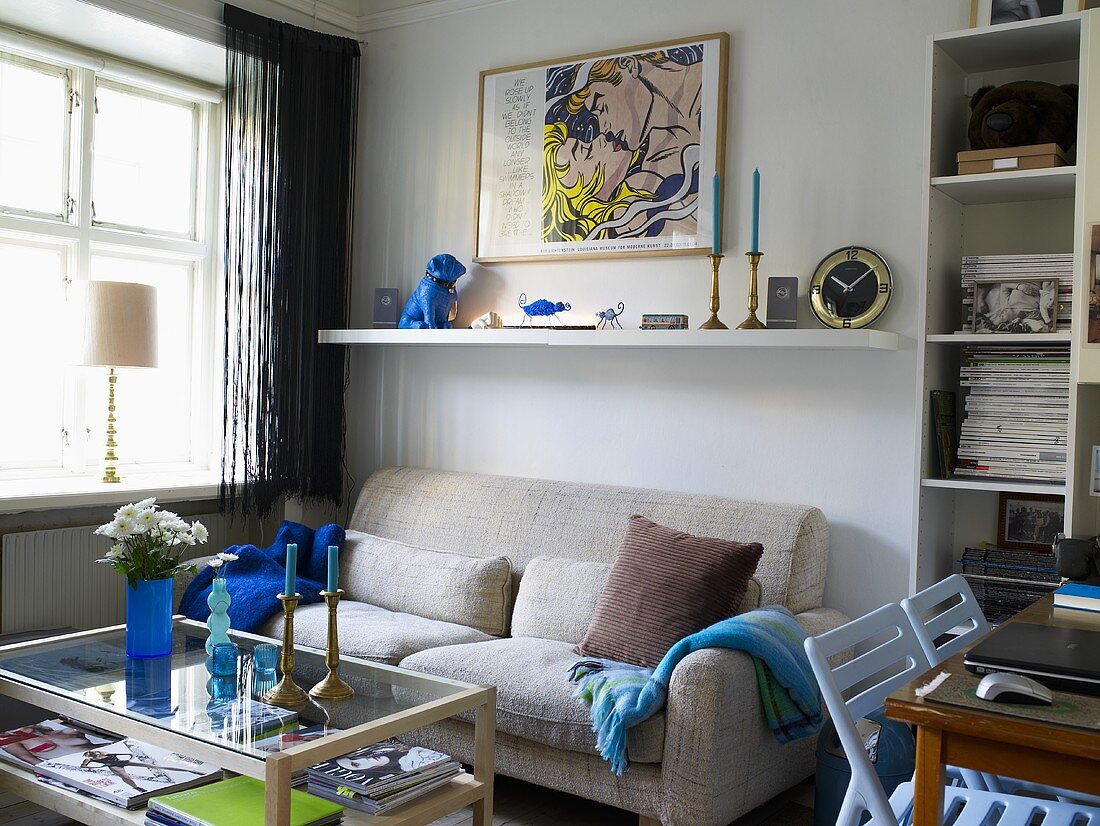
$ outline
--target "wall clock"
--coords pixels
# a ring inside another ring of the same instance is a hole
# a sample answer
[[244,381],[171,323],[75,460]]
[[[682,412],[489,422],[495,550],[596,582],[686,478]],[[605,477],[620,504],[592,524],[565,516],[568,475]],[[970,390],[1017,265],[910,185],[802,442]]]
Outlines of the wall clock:
[[892,293],[892,279],[889,267],[883,258],[865,247],[851,246],[831,252],[818,265],[810,281],[808,296],[812,312],[822,324],[831,328],[863,328],[874,322],[887,307]]

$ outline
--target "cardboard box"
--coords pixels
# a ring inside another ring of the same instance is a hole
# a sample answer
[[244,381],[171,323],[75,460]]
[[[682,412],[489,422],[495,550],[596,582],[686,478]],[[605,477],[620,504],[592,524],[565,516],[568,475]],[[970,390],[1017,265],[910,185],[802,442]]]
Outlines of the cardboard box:
[[958,171],[959,175],[1058,167],[1068,164],[1066,153],[1055,143],[995,149],[963,151],[957,154]]

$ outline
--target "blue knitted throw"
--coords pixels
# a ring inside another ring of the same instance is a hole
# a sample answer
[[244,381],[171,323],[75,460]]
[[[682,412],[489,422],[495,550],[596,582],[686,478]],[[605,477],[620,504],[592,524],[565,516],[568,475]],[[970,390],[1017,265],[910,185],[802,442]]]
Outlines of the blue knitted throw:
[[[299,605],[320,602],[327,575],[327,549],[330,544],[342,548],[345,540],[344,528],[335,524],[327,524],[316,530],[295,522],[283,521],[272,545],[262,549],[252,545],[232,546],[226,550],[240,557],[227,568],[227,589],[232,601],[229,611],[233,629],[253,633],[259,631],[268,620],[282,609],[277,597],[285,585],[286,544],[296,543],[298,547],[297,568],[297,591],[303,595]],[[191,619],[206,622],[211,612],[206,601],[212,587],[213,569],[205,567],[196,574],[181,599],[179,612]]]
[[816,733],[822,724],[822,711],[817,685],[802,645],[807,635],[788,610],[780,606],[769,606],[721,621],[678,642],[668,651],[654,670],[604,659],[579,660],[570,671],[570,680],[579,683],[574,695],[590,706],[598,750],[619,777],[628,767],[627,730],[659,712],[666,703],[672,673],[679,662],[690,653],[705,648],[718,647],[744,651],[752,657],[759,692],[769,726],[778,743],[783,743]]

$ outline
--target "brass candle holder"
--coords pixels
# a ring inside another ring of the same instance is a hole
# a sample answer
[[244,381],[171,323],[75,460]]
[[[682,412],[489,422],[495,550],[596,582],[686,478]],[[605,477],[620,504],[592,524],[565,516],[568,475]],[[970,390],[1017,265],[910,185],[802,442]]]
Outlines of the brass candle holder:
[[717,314],[720,308],[719,285],[719,270],[723,254],[712,254],[707,257],[711,263],[712,273],[712,279],[710,305],[711,315],[709,319],[701,325],[699,329],[706,330],[724,330],[728,329],[727,325],[720,321]]
[[750,275],[748,301],[749,316],[736,328],[741,330],[760,329],[766,329],[766,325],[757,318],[756,311],[759,305],[758,300],[758,271],[759,263],[763,254],[759,252],[746,252],[750,266]]
[[283,645],[281,649],[279,666],[283,676],[278,684],[264,695],[264,700],[273,705],[286,708],[294,708],[307,702],[308,696],[294,681],[292,675],[295,666],[294,651],[294,611],[301,597],[298,592],[292,595],[279,594],[278,599],[282,602],[284,614]]
[[334,591],[322,591],[321,594],[328,608],[328,630],[325,663],[328,669],[328,674],[309,691],[310,695],[317,699],[334,700],[345,699],[355,694],[354,689],[339,677],[338,670],[340,661],[338,639],[337,616],[337,608],[343,592],[341,588]]

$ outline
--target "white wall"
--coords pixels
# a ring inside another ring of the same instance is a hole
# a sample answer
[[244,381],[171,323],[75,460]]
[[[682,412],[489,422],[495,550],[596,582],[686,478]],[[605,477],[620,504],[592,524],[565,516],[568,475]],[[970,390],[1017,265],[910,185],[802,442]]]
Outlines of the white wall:
[[[743,318],[746,281],[749,175],[758,164],[763,174],[762,275],[809,274],[823,254],[851,242],[880,251],[894,269],[894,302],[878,324],[905,336],[898,353],[479,350],[353,349],[349,403],[349,464],[358,482],[379,466],[399,464],[710,492],[738,497],[814,504],[824,511],[833,529],[826,602],[855,615],[902,595],[906,588],[912,515],[916,356],[914,349],[920,236],[926,34],[966,26],[969,8],[965,0],[768,0],[684,0],[665,4],[602,0],[515,0],[488,9],[372,33],[366,49],[356,273],[351,311],[353,326],[370,326],[372,288],[397,285],[405,298],[432,254],[446,250],[470,262],[478,72],[482,69],[723,30],[732,34],[727,160],[723,318],[732,326]],[[631,325],[642,311],[687,311],[695,326],[705,319],[710,274],[705,258],[473,265],[461,284],[461,321],[491,309],[512,313],[518,293],[572,302],[568,322],[590,322],[595,311],[623,299]],[[801,326],[814,327],[803,302]]]

